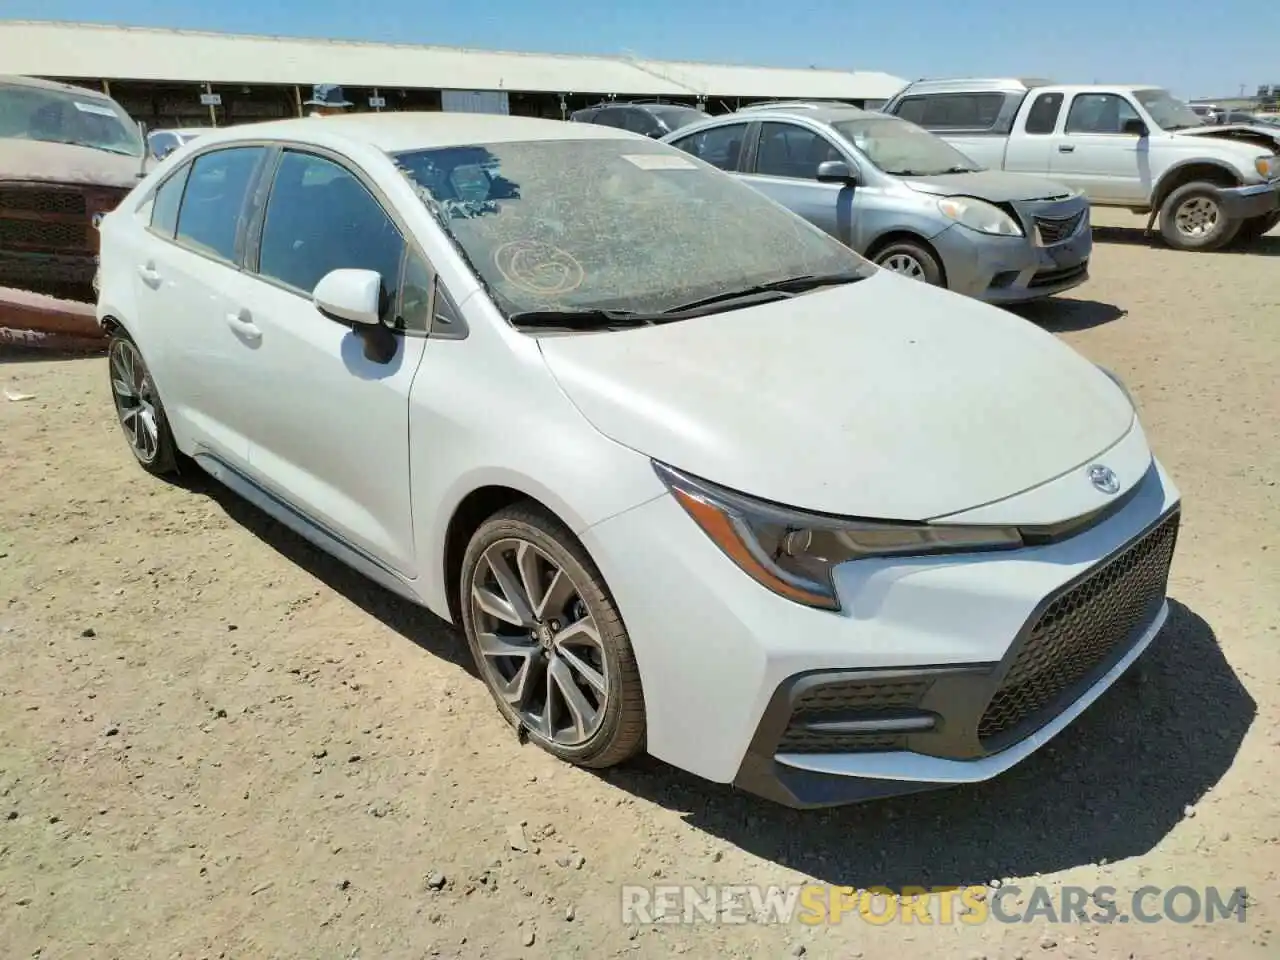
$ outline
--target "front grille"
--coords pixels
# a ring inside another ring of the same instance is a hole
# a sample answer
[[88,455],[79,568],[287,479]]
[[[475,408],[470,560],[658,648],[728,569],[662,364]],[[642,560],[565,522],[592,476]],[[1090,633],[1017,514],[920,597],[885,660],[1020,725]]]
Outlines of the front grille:
[[40,188],[6,187],[0,189],[0,212],[7,210],[37,213],[51,213],[84,216],[87,211],[85,194],[77,190]]
[[776,749],[778,753],[836,753],[904,749],[903,734],[869,731],[864,733],[826,732],[807,729],[808,724],[846,720],[864,720],[887,719],[911,714],[930,684],[928,680],[887,678],[841,681],[816,686],[806,691],[793,701],[790,721]]
[[1082,210],[1065,217],[1034,216],[1033,219],[1044,246],[1060,243],[1075,234],[1086,211]]
[[1071,267],[1050,269],[1037,272],[1028,283],[1028,288],[1035,288],[1056,285],[1079,277],[1087,273],[1088,267],[1088,260]]
[[62,250],[81,251],[90,249],[87,233],[90,226],[86,223],[74,223],[28,219],[14,220],[0,219],[0,247],[33,247]]
[[991,739],[1012,740],[1028,734],[1050,718],[1051,707],[1062,698],[1076,699],[1098,671],[1123,655],[1137,631],[1148,622],[1165,596],[1180,518],[1175,512],[1115,557],[1104,563],[1053,601],[1033,627],[979,722],[978,734],[985,748],[992,748]]

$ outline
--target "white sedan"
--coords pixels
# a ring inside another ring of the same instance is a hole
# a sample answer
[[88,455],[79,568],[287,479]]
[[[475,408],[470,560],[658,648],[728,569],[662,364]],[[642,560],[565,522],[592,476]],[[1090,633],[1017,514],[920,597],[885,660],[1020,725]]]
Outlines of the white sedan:
[[100,322],[110,334],[109,366],[116,411],[134,457],[153,474],[197,466],[369,577],[461,628],[500,713],[523,737],[570,763],[605,768],[645,751],[688,771],[798,807],[820,806],[991,778],[1028,756],[1092,703],[1152,642],[1167,617],[1166,587],[1179,521],[1179,494],[1149,448],[1125,388],[1051,335],[1001,310],[878,269],[756,191],[670,146],[605,126],[479,115],[397,113],[276,122],[210,132],[166,158],[102,224]]

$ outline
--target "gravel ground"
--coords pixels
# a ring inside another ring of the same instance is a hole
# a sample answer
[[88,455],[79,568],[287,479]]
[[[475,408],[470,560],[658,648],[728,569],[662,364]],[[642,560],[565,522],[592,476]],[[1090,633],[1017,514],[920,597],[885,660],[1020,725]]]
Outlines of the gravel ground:
[[[112,418],[104,359],[7,360],[0,375],[13,400],[0,400],[0,940],[5,958],[505,958],[638,956],[875,958],[998,957],[1276,958],[1280,856],[1278,612],[1280,608],[1280,379],[1280,236],[1245,251],[1186,256],[1143,241],[1132,218],[1099,229],[1092,280],[1073,295],[1024,313],[1129,381],[1154,446],[1184,491],[1186,516],[1172,578],[1173,618],[1147,660],[1147,682],[1116,687],[1051,745],[994,783],[829,812],[797,814],[647,762],[602,776],[572,769],[515,740],[469,667],[465,646],[449,627],[350,574],[230,495],[206,486],[191,491],[150,479],[133,464]],[[808,879],[854,887],[1001,883],[1022,888],[1111,885],[1121,906],[1143,885],[1248,888],[1246,921],[1180,924],[870,924],[854,916],[837,925],[624,925],[619,912],[622,884],[784,884]]]

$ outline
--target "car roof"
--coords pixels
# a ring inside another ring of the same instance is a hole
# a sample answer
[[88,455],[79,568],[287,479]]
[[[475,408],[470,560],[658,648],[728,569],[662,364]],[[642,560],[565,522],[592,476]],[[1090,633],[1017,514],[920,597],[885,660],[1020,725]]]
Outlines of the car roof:
[[342,141],[370,146],[387,153],[484,143],[528,141],[570,141],[600,139],[650,140],[643,136],[615,128],[547,119],[486,114],[428,112],[422,111],[354,114],[253,123],[209,130],[200,136],[201,143],[265,140],[282,140],[324,145]]
[[11,85],[51,90],[74,94],[86,99],[92,99],[115,103],[110,97],[98,90],[50,80],[20,75],[0,75],[0,83]]
[[855,107],[790,108],[784,107],[770,108],[756,107],[713,118],[717,120],[725,120],[733,118],[741,122],[749,121],[756,122],[770,119],[805,120],[829,124],[845,120],[866,119],[900,120],[894,116]]

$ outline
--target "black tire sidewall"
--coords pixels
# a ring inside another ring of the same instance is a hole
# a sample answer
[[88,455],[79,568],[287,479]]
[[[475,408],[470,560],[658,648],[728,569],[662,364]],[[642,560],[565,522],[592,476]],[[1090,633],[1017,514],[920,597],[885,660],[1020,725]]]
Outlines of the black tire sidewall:
[[[885,260],[897,253],[901,253],[911,256],[920,263],[924,271],[924,281],[931,285],[940,286],[944,285],[941,267],[936,258],[929,250],[922,245],[911,241],[894,241],[876,252],[873,261],[878,265],[882,265]],[[888,270],[887,266],[882,268]]]
[[[1226,217],[1215,185],[1204,182],[1193,182],[1174,189],[1162,204],[1160,215],[1160,234],[1167,244],[1176,249],[1188,251],[1210,251],[1218,249],[1232,240],[1242,225],[1242,221],[1231,221]],[[1190,240],[1178,231],[1176,223],[1176,211],[1184,202],[1196,196],[1205,196],[1214,201],[1219,207],[1219,222],[1217,228],[1203,240]]]
[[594,758],[611,751],[623,721],[626,699],[641,696],[640,691],[628,689],[623,657],[633,659],[629,640],[616,606],[597,568],[567,528],[539,510],[514,508],[500,512],[482,524],[468,545],[462,564],[460,588],[460,607],[463,630],[478,672],[503,717],[512,727],[522,727],[520,715],[490,686],[483,656],[479,650],[470,599],[471,582],[482,554],[491,544],[506,539],[522,539],[533,543],[569,574],[595,623],[600,636],[608,674],[607,703],[603,722],[591,739],[579,746],[569,747],[550,741],[529,728],[524,728],[529,739],[556,757],[574,763],[589,766]]
[[155,457],[149,462],[142,459],[126,436],[126,445],[138,464],[149,472],[159,476],[175,472],[178,453],[167,419],[163,403],[146,359],[136,341],[121,327],[117,327],[111,332],[108,342],[108,375],[113,407],[116,413],[117,424],[123,433],[124,428],[121,420],[119,404],[112,381],[111,361],[118,343],[128,343],[142,363],[151,384],[157,423],[157,451]]

